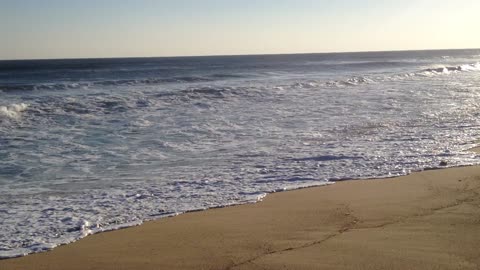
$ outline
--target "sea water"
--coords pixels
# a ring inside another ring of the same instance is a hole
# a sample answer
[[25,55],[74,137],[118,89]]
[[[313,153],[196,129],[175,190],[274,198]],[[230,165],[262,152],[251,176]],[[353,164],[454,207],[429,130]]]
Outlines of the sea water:
[[93,233],[139,224],[144,221],[178,214],[188,211],[257,201],[270,192],[332,183],[339,180],[393,177],[442,165],[459,166],[480,163],[480,156],[467,150],[476,145],[480,128],[480,50],[452,50],[448,51],[377,52],[361,53],[153,58],[11,61],[0,61],[0,257],[6,258],[47,250]]

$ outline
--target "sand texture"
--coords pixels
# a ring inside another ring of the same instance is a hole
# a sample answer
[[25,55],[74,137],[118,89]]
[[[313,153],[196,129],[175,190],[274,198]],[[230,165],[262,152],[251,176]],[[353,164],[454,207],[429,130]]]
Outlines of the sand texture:
[[179,216],[146,223],[136,227],[90,236],[75,243],[59,247],[49,252],[0,261],[0,269],[83,269],[233,269],[433,269],[480,269],[480,166],[427,171],[392,179],[342,182],[328,186],[271,194],[262,203],[223,208],[185,214]]

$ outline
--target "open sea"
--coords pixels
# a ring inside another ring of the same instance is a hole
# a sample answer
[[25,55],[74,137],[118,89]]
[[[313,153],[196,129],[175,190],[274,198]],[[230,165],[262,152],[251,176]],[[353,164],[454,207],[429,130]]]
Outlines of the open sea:
[[470,165],[480,163],[480,156],[467,150],[477,144],[480,132],[480,50],[445,50],[441,51],[421,51],[314,54],[156,58],[0,61],[0,258],[8,258],[51,249],[93,233],[140,224],[144,221],[196,210],[258,201],[270,192],[327,184],[342,180],[391,177],[431,168]]

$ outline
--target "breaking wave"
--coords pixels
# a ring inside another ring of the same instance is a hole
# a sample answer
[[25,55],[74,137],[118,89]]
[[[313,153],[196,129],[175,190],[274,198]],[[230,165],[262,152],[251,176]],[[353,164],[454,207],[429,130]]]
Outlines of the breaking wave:
[[[165,84],[174,83],[206,83],[220,80],[245,78],[245,75],[225,74],[218,73],[207,76],[183,76],[168,78],[125,79],[121,80],[112,80],[81,82],[48,83],[38,84],[14,84],[0,85],[0,92],[30,91],[43,90],[58,90],[81,89],[86,89],[98,87],[127,86]],[[415,77],[420,77],[440,75],[462,72],[480,71],[480,63],[453,66],[446,66],[440,65],[409,73],[402,73],[392,74],[388,76],[356,75],[348,78],[337,80],[320,81],[314,80],[293,83],[290,87],[294,88],[313,88],[321,86],[332,87],[348,87],[385,81],[400,80]],[[210,86],[184,91],[185,94],[200,93],[219,96],[226,91],[230,91],[232,89],[224,89],[214,92]]]
[[5,106],[0,106],[0,118],[4,117],[7,118],[13,119],[17,119],[22,115],[20,114],[28,108],[28,104],[22,103],[19,104],[13,104]]
[[[330,87],[343,87],[356,86],[366,84],[382,82],[387,81],[396,81],[403,80],[415,77],[428,77],[438,75],[444,75],[452,73],[465,72],[480,71],[480,63],[476,63],[474,64],[468,64],[456,66],[441,66],[429,68],[420,71],[409,73],[395,74],[387,76],[355,76],[341,80],[328,81],[323,85]],[[297,83],[293,86],[296,86],[306,88],[316,87],[322,85],[317,82],[308,82],[306,83]]]
[[480,70],[480,63],[476,63],[474,64],[470,64],[455,66],[442,66],[434,68],[429,68],[422,71],[423,72],[427,72],[437,74],[447,74],[451,72],[473,71],[477,71]]
[[211,82],[224,79],[230,79],[241,78],[244,76],[225,74],[212,74],[214,75],[203,77],[190,77],[186,76],[182,77],[164,78],[131,79],[117,80],[92,81],[90,82],[71,82],[59,83],[29,84],[20,84],[0,85],[0,91],[4,92],[23,91],[48,90],[57,90],[80,89],[84,89],[101,86],[107,87],[112,86],[122,86],[145,85],[165,84],[172,83],[192,83]]
[[337,86],[335,87],[355,86],[363,84],[366,84],[374,82],[374,79],[366,77],[360,76],[356,76],[343,80],[330,81],[325,84],[328,86]]

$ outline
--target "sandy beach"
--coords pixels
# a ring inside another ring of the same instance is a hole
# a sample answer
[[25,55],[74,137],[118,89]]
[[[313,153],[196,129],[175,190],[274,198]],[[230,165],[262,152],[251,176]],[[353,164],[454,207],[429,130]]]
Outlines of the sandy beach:
[[190,213],[146,223],[136,227],[93,235],[72,244],[61,246],[49,252],[0,261],[0,269],[217,269],[479,269],[480,265],[480,195],[480,166],[473,166],[420,172],[397,178],[362,181],[346,181],[327,186],[270,194],[263,202]]

